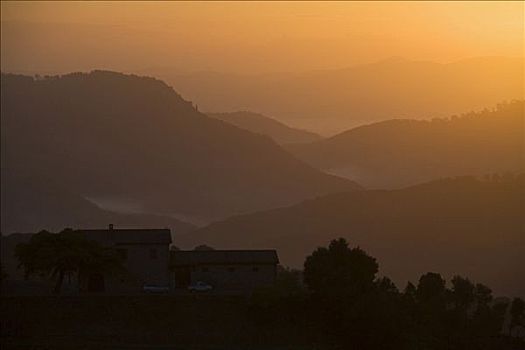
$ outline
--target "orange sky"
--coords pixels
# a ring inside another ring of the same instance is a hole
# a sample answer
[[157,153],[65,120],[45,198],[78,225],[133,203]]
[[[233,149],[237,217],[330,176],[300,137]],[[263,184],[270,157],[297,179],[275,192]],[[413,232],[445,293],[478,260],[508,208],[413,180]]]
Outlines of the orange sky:
[[3,71],[15,71],[48,73],[99,68],[123,71],[135,71],[165,69],[180,71],[212,70],[223,72],[250,73],[336,68],[380,60],[392,56],[401,56],[409,59],[448,62],[475,56],[524,56],[524,2],[243,2],[133,2],[129,3],[83,2],[2,2],[1,67]]

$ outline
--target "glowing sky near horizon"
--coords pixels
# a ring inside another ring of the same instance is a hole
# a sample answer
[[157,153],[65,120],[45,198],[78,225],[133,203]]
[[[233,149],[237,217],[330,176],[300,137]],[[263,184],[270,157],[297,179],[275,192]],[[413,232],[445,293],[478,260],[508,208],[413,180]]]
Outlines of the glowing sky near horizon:
[[371,62],[394,56],[401,56],[409,59],[448,62],[476,56],[524,56],[524,2],[209,2],[1,2],[2,35],[1,46],[2,71],[61,72],[99,68],[129,71],[155,70],[192,71],[205,70],[240,73],[257,73],[339,68],[361,63]]

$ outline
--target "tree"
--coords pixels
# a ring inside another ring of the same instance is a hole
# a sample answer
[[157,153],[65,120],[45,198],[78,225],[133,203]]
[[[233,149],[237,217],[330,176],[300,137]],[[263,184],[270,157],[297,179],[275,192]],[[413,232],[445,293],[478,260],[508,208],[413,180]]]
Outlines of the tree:
[[300,270],[282,267],[283,266],[278,266],[277,270],[277,274],[274,286],[274,289],[281,295],[295,295],[300,293],[303,291],[302,280],[302,273]]
[[445,294],[446,290],[445,285],[445,281],[439,273],[428,272],[420,277],[419,282],[417,287],[416,296],[420,302],[433,302],[444,301]]
[[103,247],[96,242],[88,240],[80,234],[69,229],[66,229],[59,233],[55,234],[46,231],[42,231],[32,236],[29,242],[25,243],[21,243],[16,246],[15,254],[19,262],[19,266],[24,268],[25,276],[37,275],[48,276],[56,279],[54,290],[54,294],[59,294],[63,283],[64,277],[68,274],[77,273],[77,274],[94,272],[101,273],[122,269],[121,259],[114,249]]
[[491,301],[493,300],[492,291],[490,288],[480,283],[477,283],[474,290],[474,298],[478,305],[478,308],[482,306],[484,307],[488,307]]
[[511,304],[510,313],[511,317],[510,326],[511,333],[513,328],[520,325],[523,326],[525,321],[525,302],[520,298],[514,298]]
[[475,298],[475,287],[473,283],[469,279],[458,276],[454,276],[451,281],[452,283],[452,289],[451,293],[452,299],[456,309],[466,312],[469,306],[474,302]]
[[408,281],[406,286],[403,292],[403,294],[406,298],[410,300],[415,301],[416,297],[417,290],[413,283],[409,281]]
[[349,248],[347,242],[344,238],[340,238],[331,242],[328,248],[320,247],[307,257],[304,266],[304,282],[309,289],[315,293],[322,294],[337,294],[354,295],[362,293],[373,288],[374,284],[375,276],[378,271],[378,265],[375,259],[359,248]]

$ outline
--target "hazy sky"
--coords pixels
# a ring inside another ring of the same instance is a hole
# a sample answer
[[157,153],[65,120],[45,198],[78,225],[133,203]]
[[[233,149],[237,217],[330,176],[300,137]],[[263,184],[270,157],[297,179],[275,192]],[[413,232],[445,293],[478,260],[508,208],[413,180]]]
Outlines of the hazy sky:
[[1,2],[2,31],[1,44],[1,66],[3,71],[50,72],[63,72],[98,68],[131,71],[167,69],[181,72],[203,70],[243,73],[252,73],[337,68],[399,56],[411,59],[447,62],[475,56],[524,56],[524,2],[243,2],[115,2]]

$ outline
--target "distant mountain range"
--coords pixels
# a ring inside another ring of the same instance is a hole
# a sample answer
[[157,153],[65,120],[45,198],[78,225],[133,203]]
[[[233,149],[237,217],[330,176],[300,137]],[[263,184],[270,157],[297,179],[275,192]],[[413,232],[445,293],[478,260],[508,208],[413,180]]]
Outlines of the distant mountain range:
[[421,118],[444,117],[493,105],[506,100],[523,99],[524,93],[525,58],[499,57],[478,57],[445,64],[396,58],[340,69],[323,70],[298,73],[279,73],[255,75],[230,74],[205,71],[185,74],[175,73],[165,70],[151,70],[154,75],[162,77],[172,84],[176,90],[189,99],[198,101],[201,109],[211,111],[253,110],[273,117],[289,125],[306,129],[325,135],[332,135],[360,125],[393,118]]
[[359,185],[345,179],[326,174],[298,160],[282,149],[268,137],[252,133],[198,112],[191,102],[183,100],[171,87],[156,79],[103,71],[96,71],[89,73],[78,73],[35,79],[28,76],[1,74],[1,165],[12,174],[29,174],[38,179],[51,179],[70,194],[85,198],[110,198],[139,202],[145,212],[176,217],[190,217],[205,221],[226,217],[230,215],[286,205],[323,194],[360,189]]
[[400,288],[404,288],[407,279],[414,281],[422,274],[429,271],[440,272],[449,277],[455,274],[463,275],[491,286],[498,293],[525,296],[525,263],[523,265],[525,228],[524,222],[525,204],[525,174],[520,177],[482,181],[468,177],[440,180],[399,190],[372,190],[329,195],[287,207],[233,217],[224,221],[217,222],[186,235],[177,235],[175,243],[184,248],[203,243],[218,249],[276,248],[282,265],[299,267],[303,265],[304,258],[318,246],[326,246],[331,239],[345,237],[352,246],[359,246],[378,259],[381,271],[394,279]]
[[406,186],[437,178],[464,175],[482,175],[490,173],[525,172],[525,104],[522,100],[498,105],[495,109],[472,113],[445,119],[435,119],[431,121],[403,120],[389,120],[355,128],[329,138],[310,143],[290,145],[286,146],[291,153],[313,166],[359,182],[368,188],[392,188]]
[[47,230],[51,232],[58,232],[65,228],[107,228],[108,224],[113,224],[117,227],[125,228],[140,227],[161,227],[170,228],[173,234],[183,234],[195,229],[195,226],[170,217],[157,215],[116,213],[102,209],[80,196],[72,193],[61,187],[59,183],[51,179],[36,178],[29,175],[23,175],[18,172],[15,176],[2,170],[1,179],[1,233],[6,234],[17,232],[38,232],[42,230]]
[[208,116],[222,120],[241,128],[252,132],[257,133],[271,137],[276,143],[281,144],[312,142],[322,139],[320,135],[304,130],[293,128],[272,118],[256,113],[245,111],[238,111],[240,112],[220,113],[207,113]]

